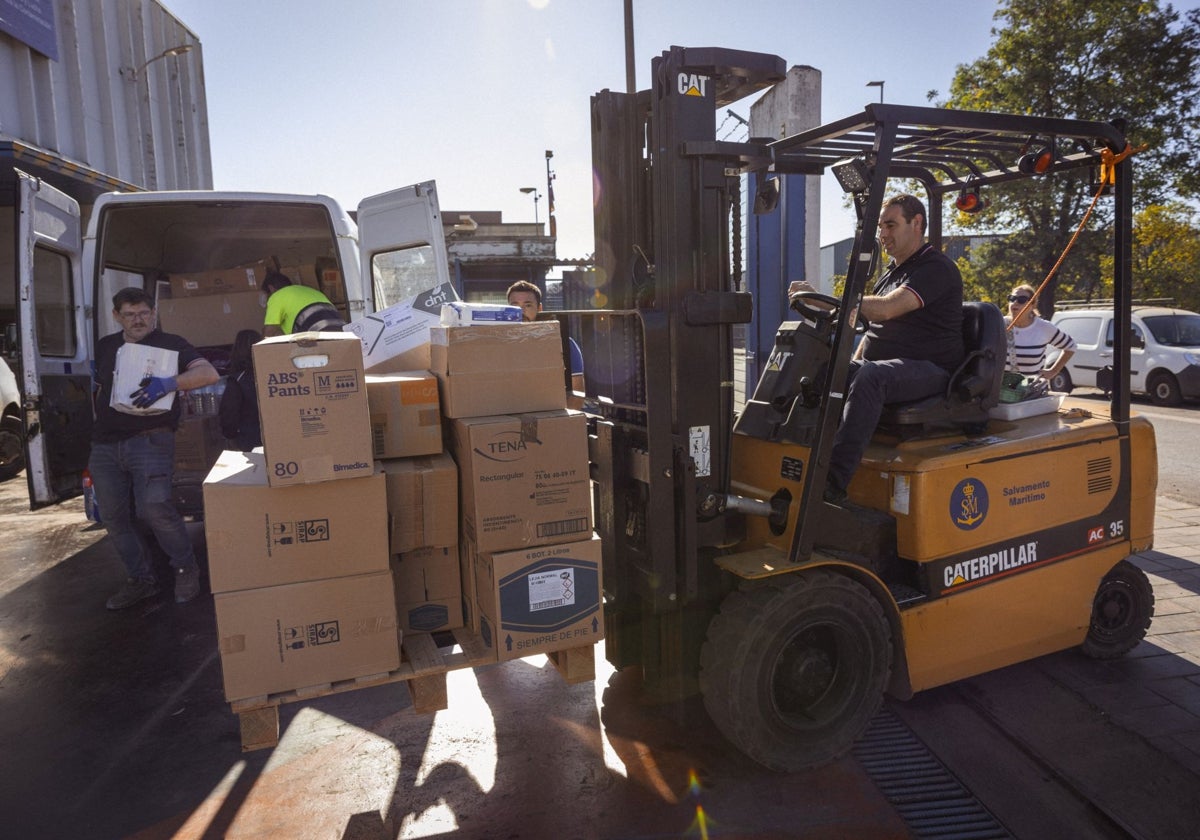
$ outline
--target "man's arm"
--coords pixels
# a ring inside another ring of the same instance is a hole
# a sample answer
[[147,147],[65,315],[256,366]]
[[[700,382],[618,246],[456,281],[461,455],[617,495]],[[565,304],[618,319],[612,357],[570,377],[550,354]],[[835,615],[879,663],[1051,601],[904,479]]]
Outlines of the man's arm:
[[186,370],[176,376],[176,389],[182,391],[204,387],[218,381],[219,375],[214,366],[207,359],[201,358],[193,361]]
[[263,330],[263,337],[269,337],[283,335],[283,331],[279,325],[275,325],[265,324]]
[[862,298],[860,309],[861,316],[871,322],[882,322],[891,320],[921,308],[923,304],[919,296],[913,291],[905,286],[901,286],[882,296],[866,295]]

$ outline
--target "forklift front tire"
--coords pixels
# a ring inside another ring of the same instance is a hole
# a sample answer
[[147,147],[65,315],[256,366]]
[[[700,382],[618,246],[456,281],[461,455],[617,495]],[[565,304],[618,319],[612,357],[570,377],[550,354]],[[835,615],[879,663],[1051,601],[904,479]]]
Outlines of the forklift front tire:
[[707,711],[720,731],[741,751],[769,769],[785,772],[805,770],[831,762],[849,750],[877,712],[890,675],[892,660],[891,631],[881,605],[863,586],[848,577],[829,571],[818,570],[774,579],[762,586],[730,593],[710,625],[701,656],[700,685]]
[[1091,658],[1102,660],[1118,658],[1136,646],[1145,636],[1153,617],[1154,597],[1150,582],[1143,571],[1128,561],[1121,561],[1104,576],[1095,595],[1089,630],[1081,648],[1082,652]]

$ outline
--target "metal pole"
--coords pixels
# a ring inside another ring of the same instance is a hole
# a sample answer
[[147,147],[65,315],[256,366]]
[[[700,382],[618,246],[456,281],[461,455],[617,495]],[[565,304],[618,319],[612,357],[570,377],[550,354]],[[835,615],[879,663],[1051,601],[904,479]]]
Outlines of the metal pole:
[[634,47],[633,10],[633,0],[624,0],[625,46],[625,54],[627,89],[628,95],[637,93],[636,82]]

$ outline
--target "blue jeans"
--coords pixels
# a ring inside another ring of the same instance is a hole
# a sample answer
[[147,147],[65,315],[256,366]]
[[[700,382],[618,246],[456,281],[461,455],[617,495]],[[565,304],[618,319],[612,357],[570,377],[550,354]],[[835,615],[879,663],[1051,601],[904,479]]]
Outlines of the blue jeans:
[[140,580],[155,580],[150,551],[133,520],[135,514],[151,530],[175,570],[196,568],[195,554],[185,524],[174,503],[172,487],[176,439],[172,430],[164,428],[140,434],[115,443],[93,442],[88,467],[106,529],[126,567],[128,577]]
[[879,421],[885,404],[911,401],[945,391],[949,383],[950,374],[938,365],[924,360],[891,359],[874,361],[851,360],[849,372],[849,384],[841,423],[835,435],[827,478],[841,488],[847,487],[861,461],[865,448]]

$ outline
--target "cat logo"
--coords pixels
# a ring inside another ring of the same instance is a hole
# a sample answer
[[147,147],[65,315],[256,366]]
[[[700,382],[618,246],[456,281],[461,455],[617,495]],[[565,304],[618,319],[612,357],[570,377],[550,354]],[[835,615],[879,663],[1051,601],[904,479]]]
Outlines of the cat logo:
[[707,96],[706,89],[710,77],[702,75],[681,72],[678,76],[678,91],[681,95],[703,97]]

